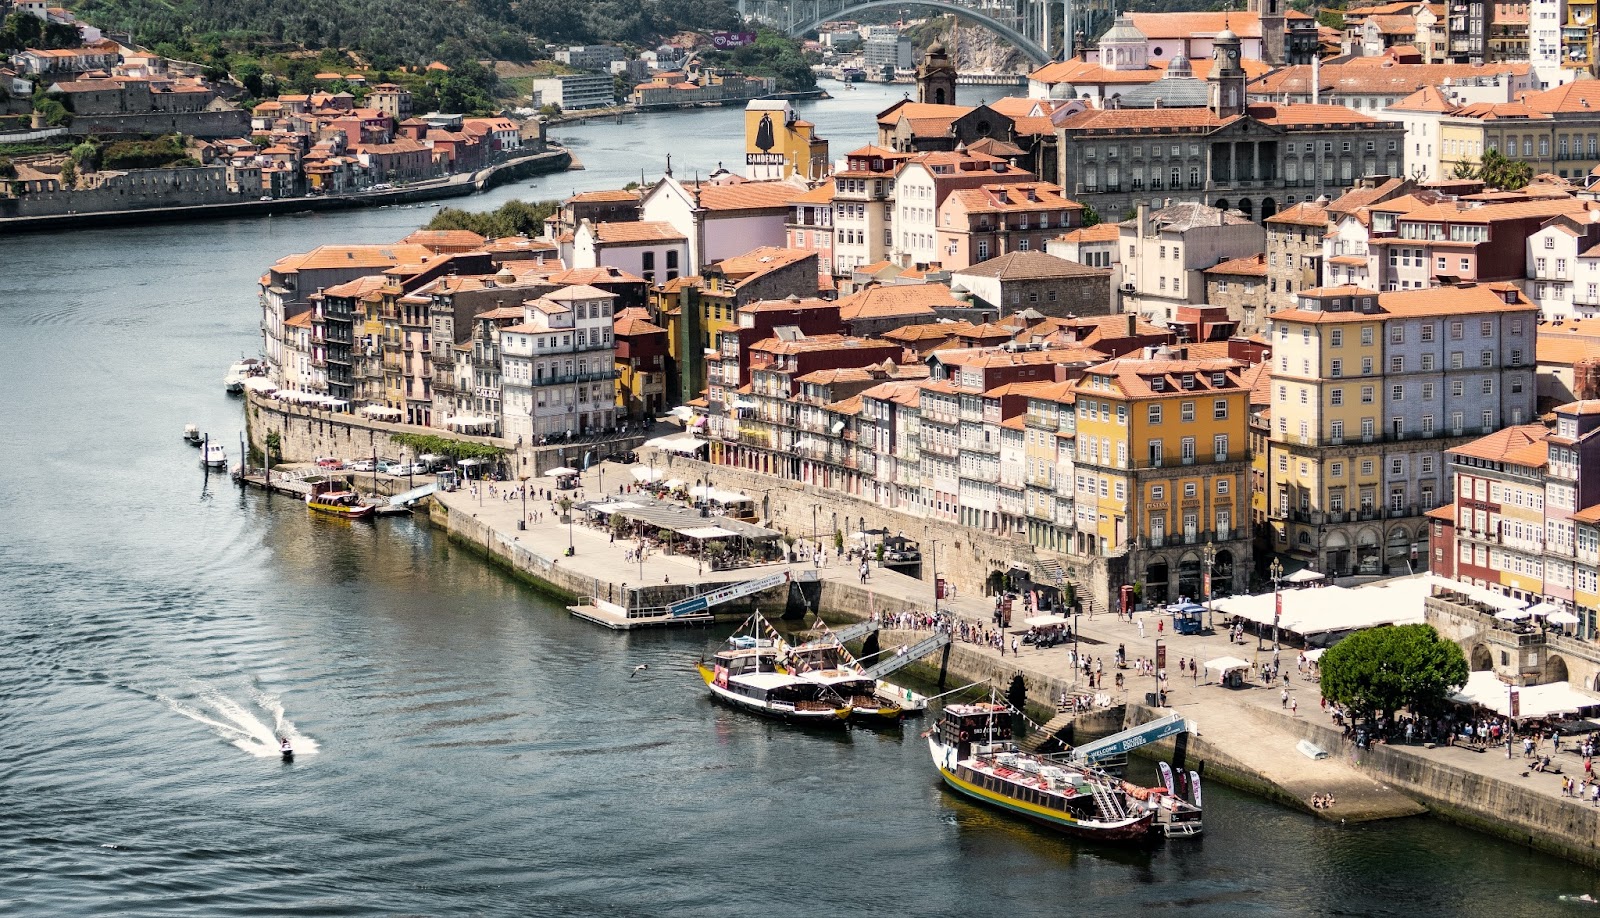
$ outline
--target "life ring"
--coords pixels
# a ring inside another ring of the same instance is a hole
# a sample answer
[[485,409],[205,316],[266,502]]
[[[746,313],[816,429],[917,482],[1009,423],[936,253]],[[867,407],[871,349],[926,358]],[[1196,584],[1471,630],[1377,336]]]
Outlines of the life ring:
[[969,741],[971,737],[970,732],[966,730],[962,730],[959,734],[959,740],[963,742]]

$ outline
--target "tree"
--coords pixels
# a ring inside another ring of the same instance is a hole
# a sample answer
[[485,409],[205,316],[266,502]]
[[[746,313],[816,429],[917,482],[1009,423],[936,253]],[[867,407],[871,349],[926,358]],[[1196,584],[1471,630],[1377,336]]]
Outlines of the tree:
[[621,536],[625,533],[627,522],[619,513],[612,513],[608,519],[609,526],[614,537]]
[[1102,222],[1102,218],[1091,204],[1084,204],[1081,213],[1081,226],[1086,227],[1090,227],[1095,226]]
[[1533,167],[1525,161],[1510,159],[1496,150],[1491,149],[1484,154],[1475,177],[1484,182],[1486,186],[1504,191],[1512,191],[1524,188],[1533,178]]
[[1476,179],[1478,170],[1465,160],[1460,160],[1455,163],[1452,172],[1452,178],[1466,180]]
[[69,189],[76,187],[77,177],[77,171],[74,161],[70,158],[62,161],[59,173],[59,178],[62,186]]
[[1458,645],[1441,638],[1432,626],[1418,624],[1381,627],[1357,632],[1329,648],[1321,660],[1321,692],[1325,698],[1346,705],[1358,715],[1369,718],[1376,714],[1387,718],[1402,707],[1424,712],[1441,706],[1451,691],[1466,684],[1468,673],[1467,663]]

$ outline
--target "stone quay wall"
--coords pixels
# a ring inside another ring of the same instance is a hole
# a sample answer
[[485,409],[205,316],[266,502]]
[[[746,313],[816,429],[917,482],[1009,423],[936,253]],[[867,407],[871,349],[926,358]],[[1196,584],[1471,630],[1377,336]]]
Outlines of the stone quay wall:
[[[756,499],[759,513],[773,527],[804,541],[812,539],[814,507],[817,537],[831,553],[835,530],[848,535],[861,529],[881,529],[917,541],[923,554],[924,578],[929,584],[929,606],[932,601],[932,579],[927,570],[936,561],[939,574],[965,595],[984,595],[989,575],[1019,567],[1033,573],[1034,560],[1055,559],[1075,583],[1088,611],[1092,600],[1099,610],[1111,608],[1109,601],[1114,588],[1120,584],[1113,559],[1087,558],[1036,551],[1028,542],[938,520],[931,520],[882,507],[869,500],[804,483],[655,451],[654,465],[691,484],[709,476],[715,488],[741,491]],[[935,559],[931,542],[940,540]]]

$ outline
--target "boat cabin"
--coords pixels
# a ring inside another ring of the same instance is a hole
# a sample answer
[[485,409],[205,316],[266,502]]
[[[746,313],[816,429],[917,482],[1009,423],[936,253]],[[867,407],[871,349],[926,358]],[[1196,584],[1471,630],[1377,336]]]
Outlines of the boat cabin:
[[949,705],[944,708],[938,728],[941,742],[946,745],[957,747],[959,756],[966,759],[972,743],[989,744],[1006,742],[1012,739],[1012,711],[1004,705],[988,702],[971,704]]

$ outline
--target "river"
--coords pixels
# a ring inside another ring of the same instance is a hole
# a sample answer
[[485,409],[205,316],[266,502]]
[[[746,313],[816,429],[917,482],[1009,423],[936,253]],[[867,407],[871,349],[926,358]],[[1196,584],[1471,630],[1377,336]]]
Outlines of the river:
[[[226,364],[257,349],[255,279],[276,257],[326,242],[396,240],[430,212],[396,209],[11,238],[0,261],[0,389],[4,391],[0,619],[0,914],[21,916],[176,915],[905,915],[1128,914],[1170,908],[1200,915],[1551,915],[1557,893],[1596,892],[1595,873],[1430,819],[1341,828],[1211,785],[1204,838],[1135,852],[1075,843],[1000,818],[940,790],[914,721],[901,731],[822,736],[773,726],[709,704],[690,666],[707,642],[707,632],[618,635],[585,624],[407,518],[359,525],[310,518],[301,506],[204,476],[178,434],[191,421],[237,450],[239,406],[220,391]],[[671,143],[679,175],[736,161],[742,144],[738,109],[653,116],[562,129],[588,169],[501,190],[468,206],[617,185],[658,167]],[[841,153],[871,139],[870,115],[902,90],[869,87],[801,107]],[[275,731],[294,734],[302,755],[287,766],[268,747]]]

